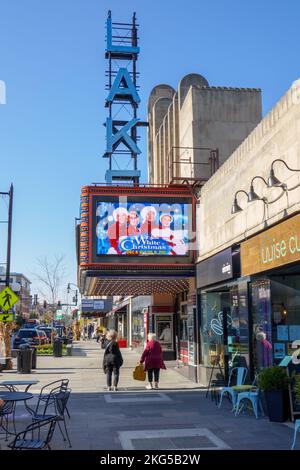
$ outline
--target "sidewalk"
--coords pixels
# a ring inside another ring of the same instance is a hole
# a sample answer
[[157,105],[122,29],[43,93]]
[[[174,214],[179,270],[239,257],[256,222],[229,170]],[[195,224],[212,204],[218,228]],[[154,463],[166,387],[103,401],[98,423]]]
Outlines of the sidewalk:
[[[29,390],[37,393],[43,385],[59,378],[69,378],[72,391],[69,406],[71,417],[67,422],[70,438],[74,449],[101,449],[105,450],[140,449],[146,450],[189,449],[290,449],[293,431],[292,426],[279,423],[270,423],[267,418],[255,419],[252,415],[245,414],[235,417],[227,400],[219,410],[211,400],[204,397],[206,392],[171,368],[162,372],[161,391],[146,391],[143,384],[133,381],[132,370],[140,356],[133,351],[123,349],[124,363],[121,372],[120,392],[104,392],[105,376],[100,368],[103,352],[95,342],[88,341],[75,345],[75,356],[62,358],[38,357],[38,369],[31,374],[25,375],[10,371],[1,374],[1,381],[10,379],[36,379],[41,382]],[[20,430],[30,423],[30,418],[22,405],[17,404],[17,429]],[[68,449],[57,428],[52,441],[52,449]],[[1,439],[1,448],[5,449],[5,441]],[[36,398],[30,401],[31,406],[36,402]],[[300,440],[296,446],[300,449]]]
[[[38,379],[40,382],[29,390],[38,392],[43,385],[60,378],[69,378],[71,387],[73,392],[103,392],[106,385],[106,377],[102,369],[102,360],[104,351],[94,339],[85,341],[74,343],[73,356],[65,356],[58,358],[51,356],[37,356],[37,370],[32,370],[31,374],[18,374],[16,368],[16,359],[13,360],[14,366],[14,370],[10,371],[3,371],[0,375],[0,381],[12,379],[17,380]],[[144,390],[146,383],[142,382],[134,381],[132,376],[133,370],[140,358],[140,354],[133,350],[127,349],[121,349],[124,359],[124,363],[120,372],[120,391],[129,390]],[[199,388],[199,384],[194,383],[177,372],[174,361],[172,361],[170,368],[166,362],[167,370],[161,371],[161,375],[160,384],[162,389],[188,389]]]

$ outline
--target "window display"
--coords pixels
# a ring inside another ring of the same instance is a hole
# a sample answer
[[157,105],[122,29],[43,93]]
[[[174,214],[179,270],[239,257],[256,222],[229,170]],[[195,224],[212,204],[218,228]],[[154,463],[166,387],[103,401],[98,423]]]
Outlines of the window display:
[[202,316],[201,320],[202,326],[202,356],[204,365],[209,366],[216,364],[220,364],[222,368],[224,365],[224,349],[223,326],[223,308],[225,304],[229,304],[229,298],[226,299],[220,292],[210,292],[208,293],[203,293],[201,297],[201,310]]
[[253,349],[254,369],[258,370],[265,367],[270,367],[273,363],[272,339],[271,318],[271,305],[270,280],[260,280],[252,282],[252,306],[253,328]]
[[270,281],[272,314],[272,340],[274,345],[273,354],[274,363],[277,365],[284,356],[290,354],[292,347],[292,342],[300,339],[300,276],[296,275],[291,275],[287,276],[273,276]]
[[203,292],[201,297],[202,351],[202,363],[207,366],[218,365],[225,368],[238,366],[249,367],[249,343],[248,320],[247,282],[241,282],[231,287],[226,290],[217,292]]
[[160,316],[156,316],[156,336],[158,340],[161,344],[163,350],[173,350],[173,320],[171,315],[163,315],[165,316],[158,315]]

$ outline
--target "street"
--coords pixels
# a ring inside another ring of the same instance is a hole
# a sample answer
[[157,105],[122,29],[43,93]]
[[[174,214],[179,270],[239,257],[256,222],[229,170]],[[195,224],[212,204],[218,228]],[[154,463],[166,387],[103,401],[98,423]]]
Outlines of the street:
[[[206,389],[182,376],[176,369],[174,362],[166,371],[162,371],[160,387],[158,391],[145,390],[146,382],[137,382],[132,379],[132,371],[139,358],[136,352],[123,348],[124,364],[121,370],[119,392],[105,392],[105,377],[100,366],[102,362],[103,351],[96,342],[91,340],[74,344],[74,356],[58,358],[38,356],[37,369],[30,374],[18,374],[14,362],[14,370],[2,372],[0,380],[39,380],[38,384],[30,387],[35,397],[27,403],[31,406],[36,402],[39,391],[42,386],[60,378],[69,378],[72,392],[69,404],[71,419],[66,418],[67,425],[73,449],[88,450],[153,450],[204,449],[216,450],[221,449],[290,449],[293,431],[293,424],[270,423],[267,417],[256,420],[254,416],[246,413],[235,417],[231,411],[230,403],[226,400],[220,410],[209,398],[205,398]],[[23,406],[19,403],[16,410],[16,418],[17,430],[23,430],[30,422],[30,417]],[[68,445],[63,441],[57,427],[52,442],[52,449],[68,449]],[[5,449],[5,441],[2,435],[1,449]]]

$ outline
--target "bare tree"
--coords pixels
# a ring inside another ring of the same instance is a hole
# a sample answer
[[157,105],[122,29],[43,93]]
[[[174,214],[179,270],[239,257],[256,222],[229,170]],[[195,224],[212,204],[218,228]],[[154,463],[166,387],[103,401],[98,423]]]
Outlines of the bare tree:
[[58,299],[59,293],[65,278],[65,259],[64,255],[55,255],[52,261],[49,260],[47,256],[37,259],[37,265],[39,269],[38,273],[34,274],[35,278],[40,284],[40,292],[43,297],[51,306],[51,310],[54,318],[54,315],[56,310],[55,305]]

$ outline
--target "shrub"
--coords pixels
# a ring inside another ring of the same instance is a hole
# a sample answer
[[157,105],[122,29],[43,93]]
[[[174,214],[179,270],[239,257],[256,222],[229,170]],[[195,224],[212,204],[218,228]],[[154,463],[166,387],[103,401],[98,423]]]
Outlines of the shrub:
[[300,405],[300,374],[298,373],[293,376],[294,380],[294,385],[293,390],[295,394],[296,398],[297,404]]
[[54,347],[50,344],[45,344],[37,346],[37,350],[39,351],[50,349]]
[[269,368],[263,369],[260,373],[258,377],[258,384],[259,388],[265,391],[286,390],[290,381],[289,377],[288,377],[285,369],[279,366],[274,366]]

